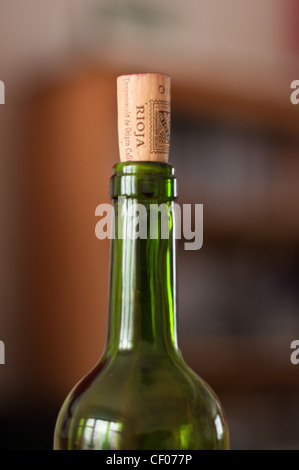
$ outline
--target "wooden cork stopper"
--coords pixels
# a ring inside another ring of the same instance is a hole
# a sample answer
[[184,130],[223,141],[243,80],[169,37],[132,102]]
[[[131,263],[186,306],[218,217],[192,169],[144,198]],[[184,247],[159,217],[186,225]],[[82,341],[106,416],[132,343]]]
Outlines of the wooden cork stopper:
[[167,74],[150,73],[140,74],[124,75],[117,78],[118,125],[119,149],[121,161],[156,161],[167,162],[169,157],[170,135],[170,91],[171,85],[170,78]]

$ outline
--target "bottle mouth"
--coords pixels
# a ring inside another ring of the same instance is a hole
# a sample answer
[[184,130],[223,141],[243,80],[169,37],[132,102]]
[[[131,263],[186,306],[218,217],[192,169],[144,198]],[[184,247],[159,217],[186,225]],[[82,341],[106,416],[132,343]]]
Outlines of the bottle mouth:
[[113,166],[113,173],[110,182],[110,196],[112,200],[119,197],[128,197],[142,199],[155,199],[172,200],[178,198],[177,181],[175,174],[175,170],[173,166],[168,163],[161,162],[135,161],[133,162],[120,162]]

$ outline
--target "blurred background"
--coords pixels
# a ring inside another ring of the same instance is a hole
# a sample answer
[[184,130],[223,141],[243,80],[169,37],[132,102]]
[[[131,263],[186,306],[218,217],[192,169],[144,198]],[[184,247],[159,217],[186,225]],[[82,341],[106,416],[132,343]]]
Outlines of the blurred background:
[[0,281],[0,338],[5,344],[5,365],[0,365],[0,440],[2,449],[51,449],[56,416],[65,397],[73,386],[97,361],[103,350],[106,333],[109,256],[109,240],[99,241],[95,235],[95,209],[99,203],[109,202],[109,180],[113,164],[118,161],[116,106],[116,78],[119,74],[139,72],[166,72],[172,77],[172,117],[171,162],[177,170],[181,203],[204,204],[204,244],[200,251],[185,251],[182,242],[178,248],[179,304],[179,343],[186,361],[214,388],[224,407],[229,422],[232,449],[299,449],[299,367],[290,363],[290,343],[299,337],[299,132],[299,109],[290,102],[290,83],[299,77],[299,6],[297,0],[172,0],[0,0],[0,79],[5,82],[6,104],[0,107]]

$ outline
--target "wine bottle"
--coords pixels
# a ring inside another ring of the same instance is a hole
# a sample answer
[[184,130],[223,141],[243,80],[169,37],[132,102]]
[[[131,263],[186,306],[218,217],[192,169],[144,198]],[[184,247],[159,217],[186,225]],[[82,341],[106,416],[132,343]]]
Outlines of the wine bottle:
[[168,163],[170,132],[170,76],[162,74],[135,74],[118,77],[118,121],[120,160],[114,167],[110,183],[110,193],[113,204],[113,225],[111,239],[109,297],[107,340],[103,354],[96,365],[72,390],[61,408],[56,424],[54,436],[54,449],[76,450],[195,450],[199,449],[220,450],[229,448],[228,425],[221,405],[215,394],[202,378],[193,372],[183,359],[177,340],[176,218],[175,203],[177,196],[177,185],[174,167]]

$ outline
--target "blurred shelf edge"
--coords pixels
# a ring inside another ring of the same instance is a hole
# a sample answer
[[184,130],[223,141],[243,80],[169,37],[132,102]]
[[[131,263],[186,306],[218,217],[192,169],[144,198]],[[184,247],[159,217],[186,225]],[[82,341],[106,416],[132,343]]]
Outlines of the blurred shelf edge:
[[188,364],[205,380],[213,386],[224,388],[238,388],[284,387],[299,387],[299,365],[292,365],[290,358],[293,350],[289,347],[296,335],[266,336],[219,336],[211,337],[201,336],[195,337],[182,335],[180,339],[180,346],[183,356]]
[[[192,188],[192,183],[183,177],[179,179],[179,197],[177,202],[183,212],[185,204],[192,206],[191,213],[192,226],[195,227],[195,204],[203,204],[203,242],[227,242],[236,240],[240,242],[263,245],[266,243],[270,246],[290,244],[297,248],[299,242],[299,225],[298,221],[299,199],[299,192],[293,185],[285,183],[275,195],[275,191],[267,191],[267,186],[265,185],[264,197],[255,198],[252,191],[243,187],[236,191],[232,198],[229,187],[216,201],[213,194],[216,190],[214,185],[209,188],[201,179],[199,174],[198,188]],[[183,244],[184,240],[179,240],[179,244]]]
[[219,88],[212,87],[208,83],[188,83],[181,79],[173,80],[172,87],[172,92],[173,112],[177,114],[182,114],[190,116],[188,117],[206,116],[234,121],[245,125],[268,130],[278,131],[292,137],[298,137],[299,123],[299,106],[293,105],[290,100],[292,90],[290,88],[291,81],[286,78],[284,86],[285,90],[285,96],[275,99],[263,98],[258,94],[252,93],[248,95],[245,90],[243,94],[219,86]]
[[[299,105],[292,104],[291,95],[294,90],[290,88],[292,81],[299,79],[292,67],[283,73],[275,68],[264,71],[259,80],[258,74],[251,75],[242,69],[238,70],[238,64],[235,64],[236,70],[231,73],[232,79],[222,80],[220,70],[210,70],[208,65],[206,70],[204,62],[201,69],[194,69],[182,66],[183,71],[170,61],[164,66],[160,60],[155,61],[149,60],[145,63],[132,60],[122,65],[123,60],[120,56],[112,60],[102,57],[100,68],[115,76],[131,73],[140,73],[159,70],[171,75],[172,115],[184,116],[189,119],[196,119],[202,117],[207,117],[236,123],[245,126],[279,133],[291,138],[298,138],[299,124]],[[270,87],[269,82],[274,75],[279,75],[278,79]],[[215,76],[219,76],[219,82],[215,81]],[[97,67],[98,59],[92,64]],[[239,86],[234,86],[233,82],[238,82]],[[272,89],[267,93],[267,87]]]
[[[195,119],[205,117],[222,120],[266,131],[278,132],[291,138],[298,138],[299,124],[299,105],[292,104],[290,98],[293,90],[290,88],[291,82],[297,78],[289,73],[280,82],[280,86],[276,84],[277,90],[277,97],[273,94],[269,96],[262,90],[266,88],[265,79],[261,82],[261,90],[255,93],[254,89],[248,94],[245,89],[250,83],[250,77],[247,76],[244,94],[237,89],[235,90],[224,83],[217,86],[213,84],[214,80],[210,80],[208,75],[200,79],[200,72],[191,73],[192,81],[187,73],[181,74],[177,71],[175,66],[170,65],[165,72],[170,74],[171,78],[172,110],[172,115],[184,116],[188,119]],[[131,67],[127,65],[123,67],[104,60],[101,66],[102,70],[107,71],[112,77],[128,73],[147,72],[152,69],[156,71],[156,67],[137,65],[133,62]],[[240,74],[239,83],[244,82],[244,77]]]

